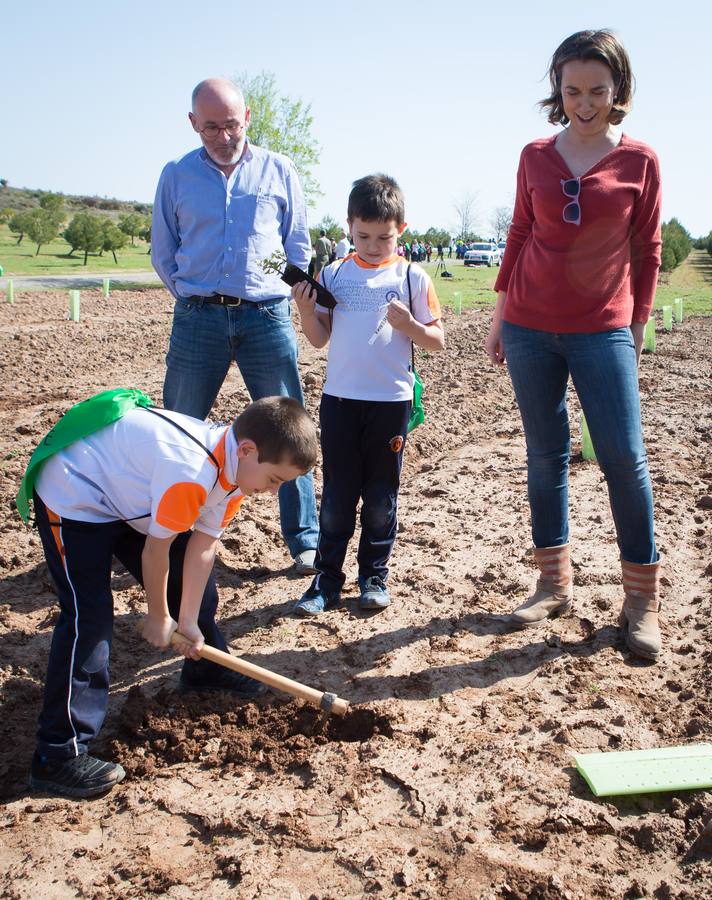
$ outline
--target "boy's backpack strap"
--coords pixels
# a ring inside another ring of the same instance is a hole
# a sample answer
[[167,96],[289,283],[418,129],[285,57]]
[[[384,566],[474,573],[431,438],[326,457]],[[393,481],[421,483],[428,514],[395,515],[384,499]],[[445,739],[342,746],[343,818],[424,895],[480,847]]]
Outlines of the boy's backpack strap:
[[186,429],[172,419],[163,415],[154,408],[145,407],[147,411],[157,416],[172,425],[203,449],[213,463],[216,469],[216,475],[212,490],[214,489],[218,481],[220,473],[220,467],[217,459],[210,449],[206,446],[197,438]]
[[[409,305],[409,309],[412,315],[413,306],[412,301],[412,292],[410,276],[411,266],[412,264],[409,262],[407,267],[406,274],[408,293]],[[414,373],[415,369],[414,343],[411,339],[411,369]]]

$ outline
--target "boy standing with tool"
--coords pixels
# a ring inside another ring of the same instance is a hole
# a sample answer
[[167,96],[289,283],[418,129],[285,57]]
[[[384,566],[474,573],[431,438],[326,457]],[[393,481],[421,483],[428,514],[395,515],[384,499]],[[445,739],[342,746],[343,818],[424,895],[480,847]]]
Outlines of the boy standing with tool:
[[[110,587],[112,556],[116,556],[145,588],[148,608],[142,634],[154,647],[167,648],[176,629],[186,640],[175,645],[186,657],[180,679],[181,691],[227,690],[240,697],[254,697],[265,689],[259,682],[199,658],[204,643],[224,651],[228,648],[215,620],[218,597],[212,571],[218,539],[246,496],[263,492],[276,493],[283,483],[306,473],[317,461],[316,427],[298,401],[285,397],[267,397],[250,404],[231,425],[219,426],[173,412],[145,407],[131,409],[116,421],[55,451],[33,477],[35,515],[47,563],[58,593],[60,613],[53,636],[30,782],[34,788],[73,797],[90,797],[108,790],[125,777],[123,767],[90,757],[87,746],[100,730],[107,708],[114,604]],[[61,421],[45,443],[61,432]]]
[[297,615],[314,616],[338,604],[345,577],[342,569],[348,543],[354,532],[357,503],[361,498],[361,535],[358,550],[360,609],[381,610],[391,603],[387,589],[388,563],[397,530],[397,501],[401,468],[413,397],[412,343],[433,352],[445,346],[440,307],[431,279],[421,268],[396,255],[397,242],[405,227],[404,197],[394,179],[379,173],[355,181],[348,202],[348,223],[355,252],[321,271],[319,280],[337,301],[333,314],[316,304],[316,291],[303,281],[291,290],[299,309],[304,333],[312,345],[322,347],[330,341],[326,378],[320,407],[323,489],[320,513],[320,533],[315,565],[319,573],[294,608]]

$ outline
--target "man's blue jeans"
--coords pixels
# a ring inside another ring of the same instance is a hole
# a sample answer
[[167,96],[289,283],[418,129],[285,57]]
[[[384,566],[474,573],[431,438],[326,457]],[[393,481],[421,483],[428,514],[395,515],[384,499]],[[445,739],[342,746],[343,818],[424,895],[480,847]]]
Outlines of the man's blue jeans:
[[654,536],[652,492],[645,449],[643,445],[636,359],[633,339],[629,327],[598,333],[557,334],[534,330],[504,322],[502,329],[503,349],[522,419],[527,444],[528,486],[534,546],[540,548],[567,544],[569,537],[568,512],[568,475],[570,440],[567,400],[567,386],[570,373],[586,419],[598,462],[606,478],[621,557],[630,563],[649,564],[658,560]]
[[[303,404],[303,394],[297,366],[297,342],[291,320],[289,299],[285,299],[258,304],[244,302],[240,305],[227,307],[178,298],[175,305],[164,386],[164,407],[204,420],[209,413],[234,359],[237,364],[252,400],[268,396],[291,396]],[[310,473],[282,486],[279,491],[280,518],[283,537],[293,558],[301,551],[317,547],[318,530],[313,480]]]

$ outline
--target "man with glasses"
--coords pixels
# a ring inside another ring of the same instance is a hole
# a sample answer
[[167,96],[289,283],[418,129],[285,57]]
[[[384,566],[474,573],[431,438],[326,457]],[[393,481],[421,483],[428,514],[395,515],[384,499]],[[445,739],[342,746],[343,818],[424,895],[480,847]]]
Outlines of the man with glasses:
[[[199,83],[193,91],[189,120],[203,146],[166,165],[157,186],[152,225],[152,263],[176,302],[164,386],[164,407],[202,419],[208,415],[234,359],[252,399],[275,395],[290,396],[304,402],[297,365],[297,343],[291,320],[288,287],[275,275],[265,273],[260,263],[278,250],[292,263],[306,271],[311,254],[304,197],[295,167],[288,157],[251,145],[246,135],[251,115],[238,86],[224,78],[209,78]],[[279,493],[282,533],[299,574],[312,574],[318,531],[312,475],[308,474],[281,486]]]

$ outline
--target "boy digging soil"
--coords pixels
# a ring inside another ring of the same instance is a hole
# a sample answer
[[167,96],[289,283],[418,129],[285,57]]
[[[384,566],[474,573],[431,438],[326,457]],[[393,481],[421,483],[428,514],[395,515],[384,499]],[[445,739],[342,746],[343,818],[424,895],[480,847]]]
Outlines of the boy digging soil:
[[148,408],[133,408],[113,423],[66,446],[45,461],[36,479],[34,495],[35,515],[47,563],[59,596],[60,612],[52,640],[45,690],[30,778],[31,787],[73,797],[90,797],[108,790],[125,777],[123,767],[90,757],[87,746],[98,734],[107,710],[114,601],[110,589],[112,556],[116,556],[146,590],[148,610],[142,634],[154,647],[167,648],[176,629],[187,639],[176,646],[185,656],[179,684],[181,690],[202,691],[226,690],[246,699],[266,690],[261,683],[198,658],[203,643],[227,651],[227,645],[215,621],[218,596],[212,573],[217,541],[247,495],[264,492],[277,493],[281,484],[305,473],[316,463],[317,442],[315,425],[296,399],[270,396],[248,405],[231,426],[215,425],[173,412]]

